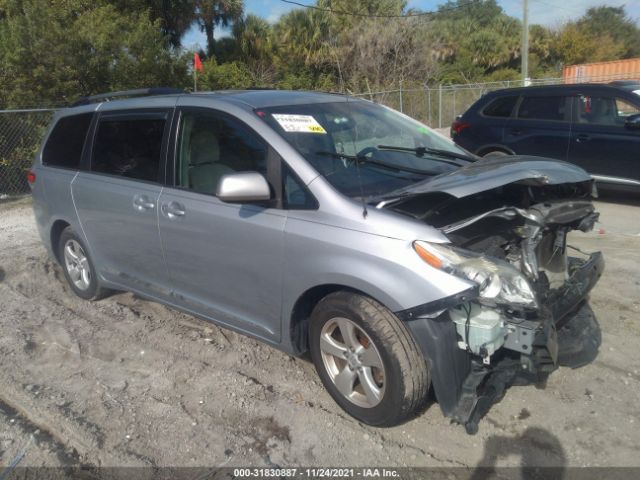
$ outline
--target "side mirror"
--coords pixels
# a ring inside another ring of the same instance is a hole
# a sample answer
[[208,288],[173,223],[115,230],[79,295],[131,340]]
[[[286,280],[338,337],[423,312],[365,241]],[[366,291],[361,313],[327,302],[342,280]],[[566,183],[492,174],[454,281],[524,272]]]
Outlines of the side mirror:
[[216,195],[221,201],[231,203],[244,203],[264,201],[271,199],[270,188],[264,176],[257,172],[240,172],[238,173],[227,174],[222,176],[217,186]]
[[627,117],[624,124],[627,129],[638,130],[640,130],[640,114],[634,114]]

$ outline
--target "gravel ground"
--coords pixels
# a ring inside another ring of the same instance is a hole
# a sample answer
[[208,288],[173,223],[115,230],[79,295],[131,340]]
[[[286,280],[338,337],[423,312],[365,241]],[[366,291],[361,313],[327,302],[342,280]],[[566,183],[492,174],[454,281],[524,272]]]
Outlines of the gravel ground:
[[596,361],[578,370],[562,368],[551,376],[545,390],[515,386],[485,417],[476,436],[468,436],[460,426],[451,425],[434,403],[417,418],[393,429],[377,429],[366,426],[345,415],[323,389],[309,360],[290,357],[276,350],[203,321],[124,292],[92,304],[79,299],[66,287],[59,267],[48,258],[36,232],[29,198],[0,205],[0,466],[21,457],[20,465],[159,466],[376,466],[520,466],[640,466],[640,325],[637,318],[640,311],[640,208],[632,203],[597,202],[603,217],[595,232],[573,235],[569,241],[585,250],[603,250],[608,267],[590,300],[603,329],[603,345]]

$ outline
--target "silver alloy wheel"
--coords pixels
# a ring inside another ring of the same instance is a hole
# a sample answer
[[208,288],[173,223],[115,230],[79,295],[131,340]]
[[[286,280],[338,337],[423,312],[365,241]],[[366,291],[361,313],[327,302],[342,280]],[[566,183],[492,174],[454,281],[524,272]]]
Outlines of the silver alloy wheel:
[[65,266],[70,278],[75,286],[81,290],[86,290],[89,288],[91,281],[91,271],[87,257],[81,245],[75,239],[70,239],[65,243],[64,250],[64,254]]
[[345,318],[334,318],[325,323],[320,334],[320,347],[322,359],[327,373],[339,391],[349,400],[356,405],[365,408],[372,408],[379,404],[383,397],[385,389],[385,371],[382,359],[375,345],[368,335],[355,323]]

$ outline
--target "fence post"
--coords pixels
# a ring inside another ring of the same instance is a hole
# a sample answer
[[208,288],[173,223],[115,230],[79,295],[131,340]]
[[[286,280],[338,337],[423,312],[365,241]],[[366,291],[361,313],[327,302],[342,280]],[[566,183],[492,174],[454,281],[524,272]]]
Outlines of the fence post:
[[438,118],[438,128],[442,128],[442,84],[439,84],[439,99]]
[[456,101],[456,91],[454,88],[453,95],[453,119],[455,119],[457,110]]
[[402,85],[402,81],[400,81],[399,84],[399,96],[400,112],[404,113],[403,112],[403,100]]
[[429,87],[425,85],[427,95],[428,109],[428,124],[431,128],[432,126],[432,119],[431,100],[431,91]]

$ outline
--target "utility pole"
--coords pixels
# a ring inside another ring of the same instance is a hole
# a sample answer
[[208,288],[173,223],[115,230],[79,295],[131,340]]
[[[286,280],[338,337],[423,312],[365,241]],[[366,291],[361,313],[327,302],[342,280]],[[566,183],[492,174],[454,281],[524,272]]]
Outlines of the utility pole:
[[521,57],[521,64],[523,84],[524,86],[528,86],[530,82],[529,80],[528,63],[529,39],[528,10],[528,0],[523,0],[523,29],[522,34]]

